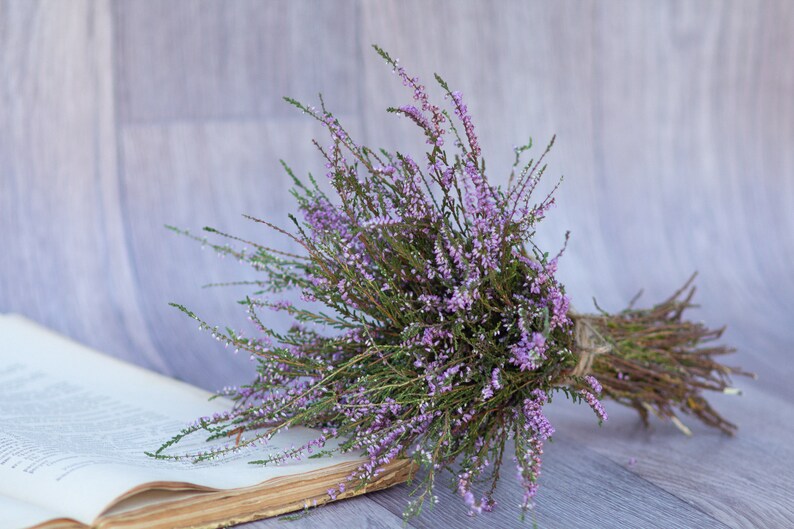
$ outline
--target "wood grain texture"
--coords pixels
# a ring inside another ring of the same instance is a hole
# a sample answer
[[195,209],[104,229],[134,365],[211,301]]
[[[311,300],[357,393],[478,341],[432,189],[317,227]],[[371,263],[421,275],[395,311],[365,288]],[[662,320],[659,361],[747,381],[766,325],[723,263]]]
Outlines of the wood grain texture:
[[114,109],[112,67],[112,36],[109,6],[106,2],[47,3],[1,2],[0,7],[0,236],[0,311],[22,313],[94,347],[158,370],[166,366],[145,332],[138,303],[143,295],[133,284],[130,257],[124,244],[126,228],[122,223],[115,139],[117,132]]
[[[246,278],[247,271],[165,231],[164,223],[197,231],[205,224],[288,249],[288,242],[240,217],[249,212],[283,224],[292,203],[278,158],[285,158],[301,174],[324,171],[309,141],[320,131],[280,99],[286,94],[314,103],[318,90],[355,135],[371,145],[414,150],[423,146],[411,123],[385,114],[385,107],[409,102],[410,96],[368,46],[378,42],[429,83],[435,70],[466,95],[495,182],[504,181],[513,146],[532,136],[539,147],[557,133],[549,175],[565,175],[556,207],[539,234],[539,244],[553,251],[570,229],[573,237],[561,264],[561,275],[579,310],[588,310],[593,294],[605,308],[619,309],[643,286],[649,303],[669,294],[695,270],[700,270],[697,318],[729,326],[725,339],[741,348],[734,361],[760,373],[760,382],[742,381],[745,397],[717,399],[719,408],[741,427],[732,440],[698,428],[690,440],[661,423],[645,433],[631,414],[610,406],[610,422],[599,430],[588,412],[559,401],[551,406],[558,440],[548,446],[537,514],[539,527],[794,527],[793,385],[794,313],[794,77],[794,3],[783,1],[561,1],[553,2],[449,0],[241,1],[72,1],[0,1],[0,311],[22,313],[98,349],[211,389],[246,380],[251,370],[245,358],[235,359],[166,304],[181,301],[219,323],[243,322],[236,302],[245,289],[199,289],[205,283]],[[294,524],[301,527],[398,527],[408,488],[399,487],[317,510]],[[469,519],[451,492],[439,488],[442,503],[409,527],[520,527],[514,508],[519,492],[508,475],[501,488],[502,507],[490,517]],[[283,527],[278,519],[245,525],[250,528]]]
[[[185,317],[167,304],[172,301],[185,304],[210,323],[236,322],[245,330],[245,311],[235,302],[250,291],[244,287],[201,289],[202,285],[233,280],[253,279],[254,275],[229,259],[219,257],[210,249],[203,250],[196,242],[166,231],[165,224],[188,229],[203,237],[201,230],[207,224],[251,240],[267,240],[270,245],[292,251],[296,250],[285,237],[273,240],[269,228],[244,219],[241,214],[248,213],[282,224],[291,200],[287,193],[289,183],[278,159],[295,160],[295,170],[305,169],[306,148],[295,141],[295,137],[309,138],[316,129],[307,119],[260,122],[180,122],[169,125],[137,125],[125,127],[121,133],[122,181],[125,190],[122,206],[126,220],[136,227],[127,235],[139,289],[153,294],[142,300],[148,332],[163,354],[170,373],[205,387],[217,386],[219,380],[240,383],[249,378],[252,369],[246,358],[236,358],[217,347],[211,347],[208,334],[187,331]],[[274,313],[273,325],[284,327],[288,321]],[[205,214],[197,215],[198,204]]]
[[340,0],[332,2],[279,0],[263,2],[255,0],[237,1],[232,5],[212,0],[164,2],[146,0],[115,3],[115,29],[117,37],[117,86],[120,115],[126,122],[219,119],[250,119],[294,114],[280,99],[286,95],[298,98],[314,98],[321,87],[333,87],[325,91],[338,113],[350,113],[356,110],[359,86],[355,74],[358,63],[350,57],[356,57],[356,3],[350,0]]
[[[595,527],[607,529],[631,527],[640,528],[677,528],[698,527],[721,528],[727,527],[708,514],[667,492],[628,469],[589,449],[583,442],[571,443],[563,433],[544,452],[543,487],[537,497],[537,505],[534,518],[539,527],[561,528],[568,527]],[[460,500],[445,483],[439,483],[439,503],[432,508],[431,515],[411,520],[412,526],[424,529],[439,527],[439,520],[445,520],[450,527],[488,528],[521,526],[518,508],[522,499],[522,492],[510,479],[510,465],[506,465],[505,479],[496,490],[500,503],[497,510],[487,516],[471,518],[460,512]],[[372,494],[372,500],[386,507],[396,514],[400,514],[409,498],[407,491],[403,489]],[[528,516],[524,526],[531,526],[532,517]],[[627,498],[631,498],[633,507],[626,507]],[[651,504],[654,508],[638,508]]]

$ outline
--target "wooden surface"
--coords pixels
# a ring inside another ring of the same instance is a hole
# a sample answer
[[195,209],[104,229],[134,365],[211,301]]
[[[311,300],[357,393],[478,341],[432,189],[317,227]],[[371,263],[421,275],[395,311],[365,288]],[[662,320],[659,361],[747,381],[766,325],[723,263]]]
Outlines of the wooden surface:
[[[547,449],[537,513],[539,527],[794,527],[794,384],[794,273],[794,2],[642,2],[304,1],[0,1],[0,311],[21,313],[98,349],[210,389],[247,380],[252,368],[222,349],[166,303],[179,300],[219,324],[243,321],[238,289],[200,289],[201,284],[247,277],[249,272],[165,231],[164,223],[196,230],[207,224],[287,248],[286,242],[240,218],[249,212],[283,224],[292,205],[278,158],[288,160],[300,174],[323,169],[309,142],[318,128],[279,99],[287,94],[313,103],[317,90],[357,136],[373,146],[416,148],[414,128],[383,112],[386,106],[407,103],[409,95],[368,47],[377,41],[426,81],[436,70],[467,97],[488,160],[491,179],[503,179],[513,146],[532,136],[538,145],[558,134],[549,175],[566,175],[556,207],[539,235],[540,245],[555,251],[568,228],[573,235],[560,272],[579,310],[591,309],[591,295],[608,309],[619,309],[643,286],[649,303],[676,289],[694,269],[700,271],[697,319],[730,326],[725,339],[741,349],[732,361],[759,372],[759,382],[740,381],[744,397],[717,399],[719,409],[741,426],[734,440],[696,427],[690,440],[665,423],[643,432],[632,415],[610,405],[610,420],[600,430],[589,412],[559,401],[550,408],[558,433]],[[399,487],[323,508],[288,526],[297,528],[346,527],[397,528],[409,488]],[[457,498],[440,486],[441,504],[408,525],[412,527],[517,527],[518,488],[507,474],[501,489],[501,505],[493,515],[469,519]],[[246,528],[287,527],[273,519]]]

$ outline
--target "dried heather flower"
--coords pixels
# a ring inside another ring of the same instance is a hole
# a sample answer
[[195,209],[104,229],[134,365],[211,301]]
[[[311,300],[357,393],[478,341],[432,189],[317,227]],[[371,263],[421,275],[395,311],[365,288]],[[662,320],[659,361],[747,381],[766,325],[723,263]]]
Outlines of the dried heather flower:
[[[512,439],[518,480],[524,490],[522,508],[531,508],[538,488],[544,444],[555,432],[542,409],[556,391],[589,404],[601,421],[608,419],[600,395],[636,408],[646,421],[649,411],[682,425],[675,412],[677,408],[729,433],[735,428],[716,413],[702,397],[702,390],[727,391],[729,374],[743,372],[712,360],[731,349],[707,344],[721,334],[681,318],[693,295],[680,300],[683,290],[653,309],[586,315],[575,313],[556,273],[561,251],[552,258],[533,243],[534,230],[554,202],[553,192],[537,201],[533,194],[546,167],[543,161],[553,142],[536,160],[521,161],[532,144],[518,147],[508,188],[489,184],[477,134],[462,95],[435,76],[452,105],[452,114],[433,103],[423,85],[380,48],[374,47],[412,93],[413,103],[388,110],[411,120],[427,138],[428,149],[421,161],[401,152],[377,151],[356,143],[330,111],[286,100],[324,125],[329,134],[325,145],[315,141],[336,197],[327,196],[312,177],[304,184],[283,164],[295,184],[293,191],[300,217],[292,217],[294,233],[255,218],[296,242],[303,251],[296,255],[248,242],[253,251],[240,251],[228,245],[211,245],[220,253],[238,258],[262,273],[256,292],[242,301],[260,336],[254,337],[208,325],[183,306],[175,305],[226,344],[249,353],[256,362],[257,376],[249,386],[224,390],[236,403],[227,413],[202,418],[163,445],[155,457],[206,459],[257,446],[280,430],[297,424],[321,429],[319,438],[257,462],[264,465],[334,450],[364,454],[365,462],[343,482],[327,492],[333,500],[354,480],[369,480],[393,459],[411,457],[423,469],[408,515],[418,513],[444,470],[451,470],[458,493],[471,514],[491,511],[506,444]],[[234,435],[237,442],[206,452],[172,456],[163,451],[199,430],[220,443]],[[289,313],[296,324],[286,333],[267,328],[258,315],[263,308]],[[324,304],[322,312],[292,304],[278,297],[287,290],[298,290],[303,300]]]

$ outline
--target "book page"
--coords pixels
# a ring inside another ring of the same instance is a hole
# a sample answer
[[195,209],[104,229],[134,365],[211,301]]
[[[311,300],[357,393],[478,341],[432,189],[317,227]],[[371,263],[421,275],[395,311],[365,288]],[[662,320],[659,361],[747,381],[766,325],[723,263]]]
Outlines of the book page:
[[36,505],[21,501],[17,499],[0,495],[0,527],[5,528],[17,528],[33,526],[60,517],[59,513],[44,508]]
[[[0,494],[30,503],[89,524],[115,499],[136,486],[155,481],[185,482],[212,488],[231,488],[251,486],[273,477],[306,472],[361,458],[356,453],[266,466],[248,464],[249,460],[263,459],[267,454],[302,444],[318,435],[316,431],[303,428],[293,428],[276,436],[266,444],[231,456],[200,464],[156,460],[145,455],[143,451],[153,451],[187,424],[197,418],[228,409],[230,401],[222,399],[207,402],[210,393],[95,352],[19,316],[0,316]],[[191,443],[202,443],[201,433]]]

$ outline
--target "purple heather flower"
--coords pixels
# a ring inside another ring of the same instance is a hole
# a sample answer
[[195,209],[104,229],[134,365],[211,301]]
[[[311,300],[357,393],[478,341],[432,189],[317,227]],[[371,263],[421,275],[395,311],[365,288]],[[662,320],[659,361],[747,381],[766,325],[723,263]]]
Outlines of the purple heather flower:
[[493,369],[491,376],[491,385],[494,390],[498,390],[502,388],[500,377],[500,370],[498,367]]
[[463,499],[466,504],[470,507],[473,507],[475,503],[474,494],[470,491],[466,491],[463,495]]
[[424,86],[422,85],[417,77],[410,77],[403,68],[396,64],[394,70],[401,78],[405,86],[411,87],[414,91],[414,100],[420,103],[422,112],[429,112],[431,116],[432,130],[432,137],[436,139],[436,143],[439,147],[443,145],[443,141],[441,139],[445,132],[441,126],[446,120],[439,107],[430,103]]
[[450,94],[455,106],[455,113],[461,120],[463,122],[470,149],[470,155],[476,159],[480,154],[480,149],[477,137],[474,131],[474,127],[468,112],[467,106],[463,102],[462,94],[458,91],[455,91]]
[[521,338],[518,343],[510,347],[511,355],[510,362],[518,366],[522,371],[527,370],[533,370],[537,368],[539,364],[538,362],[546,358],[545,353],[547,347],[545,336],[539,332],[534,332],[530,333],[522,331]]
[[[448,465],[435,455],[453,452],[468,442],[457,491],[472,513],[492,510],[495,501],[472,490],[492,461],[494,438],[491,423],[479,421],[495,401],[500,402],[498,427],[515,434],[517,472],[524,491],[524,506],[530,505],[537,491],[544,443],[555,431],[542,410],[547,401],[545,373],[539,372],[570,336],[569,300],[556,277],[558,262],[528,247],[537,222],[554,201],[550,197],[534,207],[529,199],[538,181],[531,172],[521,174],[517,185],[505,191],[488,184],[475,129],[460,91],[449,94],[455,115],[463,124],[461,152],[443,152],[446,115],[430,101],[422,83],[394,63],[395,72],[412,92],[413,102],[396,110],[422,128],[431,147],[423,158],[371,150],[355,143],[332,114],[309,107],[305,109],[324,124],[331,140],[318,147],[325,160],[328,182],[295,188],[302,216],[294,239],[308,259],[262,253],[250,258],[253,266],[271,276],[262,291],[275,295],[289,288],[301,290],[301,299],[327,304],[325,312],[293,311],[286,300],[271,303],[273,309],[291,311],[306,324],[283,334],[268,330],[254,312],[267,302],[252,303],[249,313],[264,338],[235,343],[255,355],[260,375],[253,386],[225,390],[238,401],[233,412],[206,420],[258,426],[309,417],[326,426],[317,440],[273,455],[274,463],[299,458],[318,449],[339,434],[351,440],[346,448],[367,455],[348,480],[374,476],[382,465],[411,453],[437,471]],[[603,390],[597,380],[589,376],[582,396],[605,421],[607,416],[596,396]],[[439,436],[438,426],[446,421],[456,435]],[[344,482],[327,492],[332,500],[346,491]],[[331,200],[320,190],[331,185],[337,194]]]
[[590,386],[596,394],[600,394],[603,388],[599,382],[595,377],[591,375],[585,376],[585,380]]
[[471,292],[464,290],[457,286],[453,291],[452,295],[446,302],[446,307],[449,312],[467,311],[471,308],[473,301]]
[[386,216],[378,216],[367,220],[362,223],[362,227],[368,228],[375,227],[380,227],[389,226],[401,222],[401,220],[399,217],[393,218]]
[[555,432],[554,428],[543,413],[542,408],[548,400],[546,393],[542,390],[536,389],[531,392],[532,397],[524,400],[523,405],[523,412],[525,420],[525,429],[531,430],[534,436],[540,440],[544,440],[550,437]]
[[279,300],[273,303],[269,306],[277,311],[288,310],[292,309],[293,305],[290,301],[286,300]]
[[600,401],[594,394],[590,392],[585,390],[581,390],[581,392],[589,406],[592,408],[601,421],[607,421],[608,415],[605,409]]

